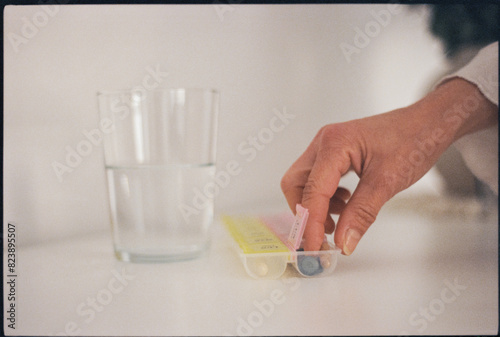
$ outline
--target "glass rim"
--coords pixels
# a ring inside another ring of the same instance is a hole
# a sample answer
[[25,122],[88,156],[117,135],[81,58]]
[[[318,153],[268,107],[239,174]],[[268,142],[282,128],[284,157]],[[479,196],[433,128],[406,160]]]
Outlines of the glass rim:
[[[147,89],[143,88],[143,91],[148,92],[174,92],[185,91],[185,92],[189,91],[208,92],[214,94],[220,94],[220,91],[218,89],[207,87],[208,88],[200,87],[172,87],[168,88],[163,88]],[[99,96],[115,95],[120,94],[124,94],[136,92],[141,91],[140,89],[132,88],[128,88],[126,89],[119,89],[101,90],[97,90],[96,95]]]

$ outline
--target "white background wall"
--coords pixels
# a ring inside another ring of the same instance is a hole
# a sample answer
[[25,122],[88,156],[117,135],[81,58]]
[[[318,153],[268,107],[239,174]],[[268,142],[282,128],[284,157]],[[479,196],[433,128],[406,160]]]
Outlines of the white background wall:
[[[246,6],[114,5],[103,6],[7,6],[4,13],[4,222],[18,222],[18,239],[25,244],[109,229],[109,217],[103,163],[102,146],[96,146],[81,164],[59,182],[52,165],[56,161],[64,164],[67,146],[74,148],[84,137],[83,132],[98,127],[95,92],[104,89],[120,89],[140,85],[152,67],[169,74],[162,80],[161,87],[215,87],[222,93],[218,146],[218,166],[221,170],[229,160],[236,160],[243,169],[217,197],[218,212],[250,204],[274,202],[286,205],[279,186],[280,177],[306,147],[319,128],[325,124],[363,117],[409,104],[419,98],[429,83],[445,67],[440,44],[427,33],[427,12],[423,6],[413,11],[399,5],[381,26],[372,14],[388,10],[388,5],[250,5]],[[295,116],[294,120],[250,162],[237,149],[241,143],[267,126],[273,114],[273,109],[284,110]],[[355,46],[356,29],[372,29],[368,44],[347,60],[341,49],[342,42]],[[353,187],[356,179],[352,176],[345,183]]]

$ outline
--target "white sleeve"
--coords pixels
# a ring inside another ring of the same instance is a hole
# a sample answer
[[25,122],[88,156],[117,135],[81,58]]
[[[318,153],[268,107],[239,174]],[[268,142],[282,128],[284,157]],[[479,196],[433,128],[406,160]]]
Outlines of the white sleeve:
[[[455,146],[461,154],[465,162],[473,174],[479,179],[487,184],[497,196],[498,194],[498,123],[491,127],[471,134],[466,135],[455,142]],[[485,97],[493,103],[498,106],[498,41],[481,49],[477,55],[465,66],[456,72],[445,77],[438,82],[437,86],[454,77],[460,77],[476,85]]]
[[481,49],[477,55],[465,66],[456,72],[442,78],[436,86],[441,84],[454,77],[460,77],[476,85],[485,97],[493,103],[498,106],[498,61],[499,53],[497,41]]

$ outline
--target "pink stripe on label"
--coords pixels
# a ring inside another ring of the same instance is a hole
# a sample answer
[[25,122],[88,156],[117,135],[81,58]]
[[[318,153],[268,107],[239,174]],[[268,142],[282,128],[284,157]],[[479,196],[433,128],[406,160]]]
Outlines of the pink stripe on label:
[[296,251],[300,246],[309,214],[308,210],[297,203],[296,208],[296,214],[293,225],[287,240],[288,244]]
[[[289,246],[288,242],[287,242],[291,227],[294,220],[294,216],[290,211],[285,213],[275,214],[271,215],[261,216],[260,219],[270,230],[274,232],[274,233],[285,245]],[[288,248],[292,249],[291,247]]]

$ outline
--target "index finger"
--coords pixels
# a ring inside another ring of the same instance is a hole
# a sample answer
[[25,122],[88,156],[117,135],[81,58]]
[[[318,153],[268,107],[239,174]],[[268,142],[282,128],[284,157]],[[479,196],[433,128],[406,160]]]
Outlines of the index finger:
[[342,174],[335,164],[335,158],[329,156],[325,156],[319,153],[309,175],[302,194],[302,206],[309,210],[309,215],[307,224],[304,233],[305,239],[304,250],[309,251],[314,251],[319,250],[323,241],[325,230],[324,225],[329,214],[330,199],[332,198],[338,186]]
[[318,133],[302,155],[292,164],[283,177],[281,181],[281,188],[284,195],[290,208],[295,215],[296,212],[296,205],[302,202],[303,191],[308,179],[316,158]]

